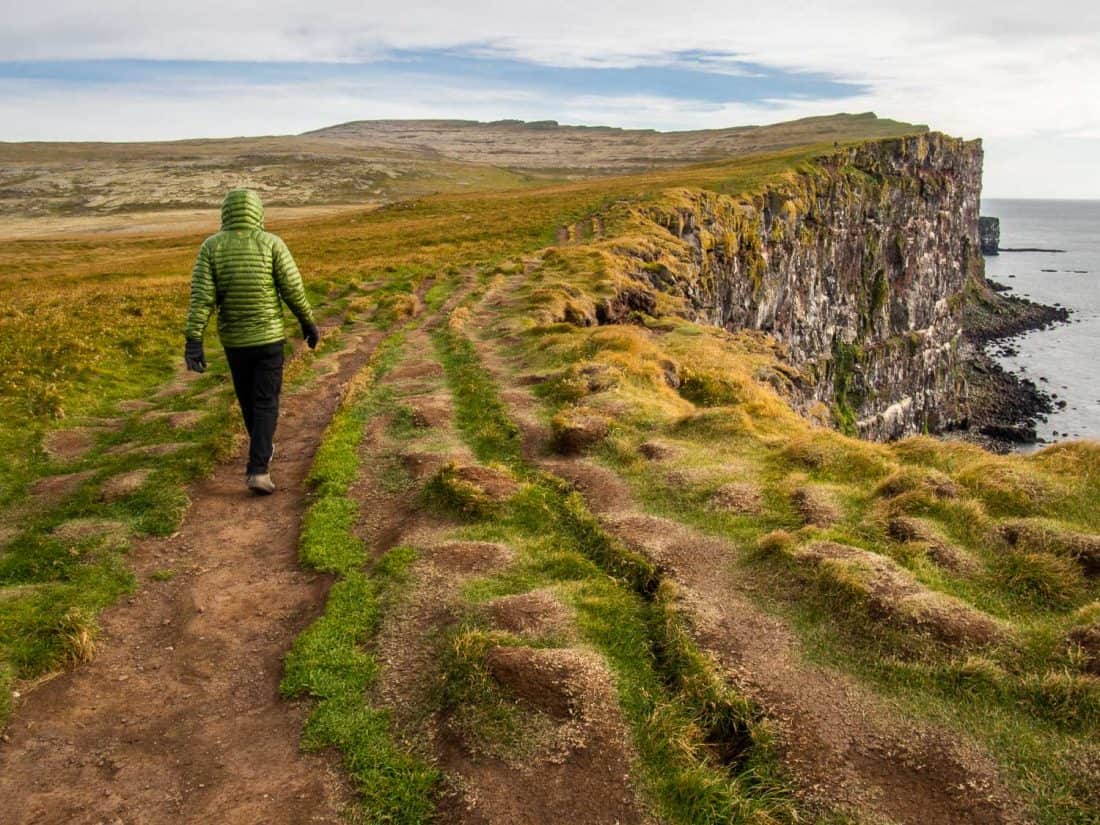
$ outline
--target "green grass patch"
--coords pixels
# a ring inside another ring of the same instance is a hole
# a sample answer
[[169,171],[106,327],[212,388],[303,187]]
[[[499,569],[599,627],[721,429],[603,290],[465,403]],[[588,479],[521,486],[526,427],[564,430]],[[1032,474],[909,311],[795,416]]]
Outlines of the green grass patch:
[[340,576],[330,591],[324,614],[299,636],[287,657],[281,689],[285,696],[310,699],[312,704],[303,735],[303,746],[313,749],[337,747],[359,791],[354,820],[368,823],[382,822],[408,824],[429,822],[434,810],[433,794],[440,777],[438,771],[394,742],[389,714],[366,703],[363,696],[377,677],[379,665],[365,647],[377,631],[387,605],[404,582],[415,555],[410,548],[398,548],[386,554],[366,572],[366,548],[354,532],[360,507],[347,493],[359,474],[359,447],[367,422],[394,407],[389,392],[377,386],[377,380],[399,359],[405,334],[400,330],[385,338],[355,382],[327,429],[308,477],[314,493],[304,520],[300,543],[301,560],[308,566]]
[[[45,475],[87,471],[89,477],[71,494],[52,503],[26,507],[18,502],[12,505],[20,513],[19,530],[0,553],[0,671],[7,681],[0,685],[0,693],[7,695],[16,679],[29,679],[90,655],[95,649],[73,641],[92,637],[97,613],[135,586],[125,560],[132,534],[165,536],[177,529],[188,505],[186,485],[209,472],[216,462],[228,453],[238,424],[227,397],[205,402],[206,415],[193,430],[174,431],[162,421],[135,414],[125,418],[119,428],[102,432],[89,454],[67,463],[39,456],[27,471]],[[116,475],[140,469],[152,470],[146,482],[136,492],[116,500],[105,501],[100,494],[101,485]],[[196,382],[177,397],[162,401],[160,409],[195,408],[194,396],[220,384],[216,374]],[[182,443],[180,449],[154,459],[137,452],[116,454],[108,451],[118,445],[133,445],[140,448],[168,441]],[[89,632],[74,633],[72,619],[78,616]],[[86,530],[69,531],[73,525],[86,525]]]
[[384,339],[353,386],[347,399],[332,418],[316,455],[307,480],[313,489],[313,497],[305,516],[299,541],[300,557],[305,564],[326,572],[347,573],[361,568],[365,560],[365,548],[352,530],[359,516],[358,504],[346,495],[359,473],[359,446],[366,423],[390,405],[389,393],[376,387],[376,380],[394,365],[401,352],[403,332],[396,332]]
[[456,425],[478,459],[484,462],[496,462],[510,466],[522,465],[520,433],[519,428],[510,419],[494,383],[482,366],[474,345],[465,337],[445,327],[434,335],[437,351],[446,372],[455,403]]
[[286,658],[281,690],[285,697],[310,699],[312,706],[304,729],[303,746],[309,749],[338,748],[358,790],[358,803],[352,815],[354,822],[410,825],[430,822],[434,811],[434,790],[441,776],[438,771],[394,742],[389,714],[366,703],[363,697],[378,676],[379,664],[365,648],[378,629],[387,604],[405,580],[415,552],[408,548],[397,548],[384,555],[369,573],[348,569],[330,591],[324,614],[299,636]]

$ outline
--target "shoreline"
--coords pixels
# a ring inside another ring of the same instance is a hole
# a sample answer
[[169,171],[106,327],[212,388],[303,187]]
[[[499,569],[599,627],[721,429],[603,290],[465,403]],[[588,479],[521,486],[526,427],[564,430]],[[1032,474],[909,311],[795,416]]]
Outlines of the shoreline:
[[1011,288],[983,278],[969,296],[963,315],[962,357],[969,394],[970,415],[964,425],[941,435],[970,441],[998,453],[1012,452],[1022,446],[1040,444],[1035,425],[1056,410],[1053,398],[1032,380],[1004,369],[988,351],[989,345],[1009,340],[1024,333],[1047,329],[1070,320],[1071,311],[1064,307],[1049,306],[1007,293]]

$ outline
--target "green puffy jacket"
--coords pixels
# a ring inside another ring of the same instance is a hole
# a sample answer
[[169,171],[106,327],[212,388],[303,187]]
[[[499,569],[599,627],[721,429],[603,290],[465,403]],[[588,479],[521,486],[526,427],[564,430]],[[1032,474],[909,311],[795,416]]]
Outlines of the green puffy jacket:
[[263,230],[264,211],[261,200],[255,192],[238,188],[227,193],[221,209],[221,231],[210,237],[202,244],[192,272],[190,308],[184,332],[187,339],[200,340],[214,307],[218,308],[218,331],[223,347],[257,346],[285,339],[285,334],[281,302],[285,302],[301,323],[313,321],[312,313],[298,269],[289,250],[281,238]]

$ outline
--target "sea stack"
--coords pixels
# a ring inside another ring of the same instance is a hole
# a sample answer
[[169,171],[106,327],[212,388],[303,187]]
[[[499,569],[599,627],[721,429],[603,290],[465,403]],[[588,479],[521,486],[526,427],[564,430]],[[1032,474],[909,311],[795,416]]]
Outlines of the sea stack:
[[1000,233],[999,222],[999,218],[993,217],[981,216],[979,219],[979,235],[981,251],[983,255],[999,255],[999,239]]

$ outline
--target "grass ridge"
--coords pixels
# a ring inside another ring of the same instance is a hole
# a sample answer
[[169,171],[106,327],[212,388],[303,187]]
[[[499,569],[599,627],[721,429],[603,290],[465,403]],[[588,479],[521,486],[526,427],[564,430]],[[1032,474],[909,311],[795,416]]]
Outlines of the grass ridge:
[[391,733],[389,712],[371,706],[363,697],[379,675],[379,664],[365,646],[378,630],[387,606],[405,580],[416,553],[411,547],[393,548],[366,571],[366,548],[353,531],[359,515],[358,503],[347,495],[359,472],[359,447],[366,424],[388,406],[389,394],[376,384],[401,356],[404,330],[389,334],[378,346],[367,365],[348,386],[340,406],[329,425],[307,480],[314,490],[300,536],[300,558],[306,566],[338,576],[326,600],[324,613],[298,637],[287,655],[280,689],[285,698],[307,698],[311,704],[301,743],[306,749],[338,748],[358,790],[358,802],[351,814],[354,821],[403,825],[426,822],[434,810],[433,794],[440,777],[438,771],[397,743]]
[[[508,465],[527,484],[506,521],[533,535],[574,549],[614,586],[591,585],[594,592],[578,600],[586,638],[611,662],[619,685],[620,701],[638,749],[644,783],[658,810],[673,821],[684,823],[767,822],[798,821],[799,813],[772,747],[770,733],[753,704],[727,686],[691,639],[682,614],[676,609],[676,591],[656,566],[602,530],[582,498],[565,480],[527,464],[521,453],[518,427],[512,422],[491,373],[485,368],[472,341],[449,326],[438,330],[433,338],[455,400],[457,427],[480,460]],[[565,566],[559,571],[568,578],[580,574]],[[624,643],[624,636],[633,638],[635,645]]]

